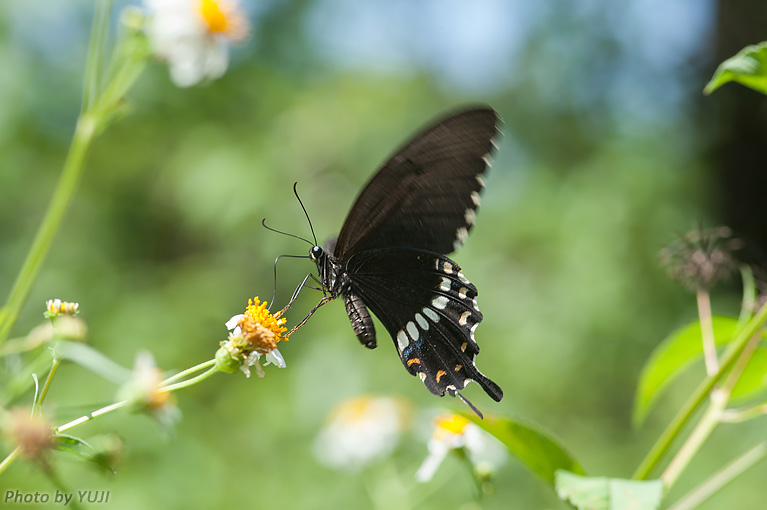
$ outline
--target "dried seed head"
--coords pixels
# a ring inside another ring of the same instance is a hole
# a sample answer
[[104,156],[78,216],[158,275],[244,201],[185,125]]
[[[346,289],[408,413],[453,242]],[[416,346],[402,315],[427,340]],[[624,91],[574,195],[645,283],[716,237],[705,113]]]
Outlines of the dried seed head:
[[738,239],[732,237],[732,231],[726,227],[720,227],[711,229],[698,229],[687,234],[663,249],[660,253],[661,264],[665,267],[671,277],[686,287],[695,291],[710,288],[719,281],[728,277],[737,267],[739,263],[733,253],[742,247],[742,242]]

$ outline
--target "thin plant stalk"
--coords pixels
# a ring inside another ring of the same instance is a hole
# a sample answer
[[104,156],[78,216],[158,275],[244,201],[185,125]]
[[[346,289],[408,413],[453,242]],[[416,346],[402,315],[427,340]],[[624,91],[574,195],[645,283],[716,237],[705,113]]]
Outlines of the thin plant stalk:
[[693,431],[669,464],[661,477],[667,490],[673,485],[706,440],[721,421],[721,416],[727,405],[733,388],[758,346],[761,339],[761,329],[758,334],[753,336],[742,353],[723,385],[712,392],[710,406]]
[[710,298],[708,290],[704,288],[698,290],[696,294],[699,317],[701,328],[702,340],[706,372],[708,376],[714,375],[718,370],[718,365],[711,310]]
[[70,148],[52,198],[21,269],[10,291],[5,305],[0,314],[0,346],[6,340],[26,300],[37,277],[81,177],[87,154],[96,133],[97,119],[88,113],[99,96],[101,79],[103,52],[112,10],[112,0],[98,0],[89,44],[84,85],[82,110],[77,122]]
[[72,142],[64,164],[63,170],[58,182],[51,201],[23,265],[12,287],[0,320],[0,345],[5,341],[29,294],[58,229],[80,179],[87,154],[94,137],[96,124],[90,116],[84,115],[78,120]]
[[682,430],[700,405],[704,402],[714,386],[734,364],[737,360],[749,341],[767,321],[767,305],[763,305],[756,314],[737,335],[723,355],[719,369],[716,374],[706,377],[698,386],[675,416],[637,468],[632,478],[638,480],[647,479],[654,468],[658,465]]
[[763,442],[755,446],[742,455],[735,459],[671,506],[668,510],[693,510],[740,475],[767,456],[767,443]]

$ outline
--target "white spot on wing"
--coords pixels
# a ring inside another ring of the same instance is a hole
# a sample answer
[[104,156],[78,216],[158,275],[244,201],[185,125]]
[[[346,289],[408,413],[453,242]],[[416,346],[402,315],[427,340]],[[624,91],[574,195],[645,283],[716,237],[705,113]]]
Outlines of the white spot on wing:
[[457,250],[464,243],[468,236],[468,230],[464,227],[459,227],[456,232],[456,239],[454,242],[454,249]]
[[479,206],[480,202],[480,196],[478,192],[476,191],[472,191],[470,195],[472,201],[475,206]]
[[451,283],[450,279],[446,277],[442,277],[440,288],[443,291],[449,291],[451,288]]
[[397,334],[397,340],[399,351],[401,352],[409,345],[409,341],[406,334],[404,330],[400,330]]
[[470,284],[469,280],[464,276],[462,272],[458,272],[460,273],[457,273],[457,276],[461,282],[466,284]]
[[477,181],[481,187],[484,187],[485,185],[484,181],[481,175],[476,175],[475,177]]
[[468,292],[468,289],[465,287],[461,287],[459,291],[459,298],[461,299],[465,299]]
[[418,329],[415,324],[411,321],[409,321],[406,326],[407,332],[412,340],[415,341],[419,338],[419,334]]
[[475,323],[471,328],[470,332],[471,336],[472,341],[473,340],[475,339],[474,337],[475,331],[479,323]]
[[420,313],[416,313],[415,315],[415,319],[419,326],[419,327],[425,331],[428,331],[429,327],[429,323],[428,322]]
[[440,309],[444,309],[447,306],[448,302],[448,298],[445,296],[439,296],[432,301],[432,305],[436,308],[442,310]]
[[462,326],[466,325],[468,317],[472,314],[471,313],[470,311],[465,311],[461,316],[459,319],[459,324]]
[[[488,168],[491,168],[492,166],[489,156],[489,154],[487,154],[482,157],[482,159],[483,161]],[[494,145],[496,144],[493,144],[496,148],[497,150],[497,146]]]
[[452,264],[448,262],[444,262],[442,267],[442,271],[446,274],[452,274],[453,272],[453,266]]
[[422,311],[423,311],[424,316],[425,315],[436,324],[439,320],[439,316],[435,311],[430,308],[426,307],[424,307]]
[[464,219],[465,217],[466,224],[470,226],[474,224],[476,218],[476,214],[474,210],[472,209],[467,208],[465,212]]

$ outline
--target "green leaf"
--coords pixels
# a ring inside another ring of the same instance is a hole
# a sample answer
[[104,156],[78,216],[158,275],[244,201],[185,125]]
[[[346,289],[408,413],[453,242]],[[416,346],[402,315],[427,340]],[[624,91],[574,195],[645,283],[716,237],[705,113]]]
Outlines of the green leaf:
[[74,342],[61,340],[56,343],[54,349],[57,357],[71,361],[116,384],[122,384],[129,380],[131,375],[131,371],[116,363],[106,356],[94,348],[86,344],[79,342]]
[[731,398],[742,402],[748,400],[761,394],[767,389],[767,348],[763,347],[759,347],[754,352],[732,391]]
[[54,436],[54,449],[73,454],[81,458],[94,464],[103,470],[111,474],[116,473],[107,461],[105,457],[98,452],[89,444],[84,440],[80,438],[66,434],[58,434]]
[[767,41],[759,44],[745,47],[734,56],[721,63],[704,90],[704,94],[710,94],[725,83],[734,81],[767,95]]
[[[648,412],[663,390],[686,368],[699,359],[703,357],[702,337],[700,323],[696,321],[677,330],[661,342],[655,349],[644,366],[640,376],[635,401],[633,420],[635,426],[641,425],[646,417]],[[722,345],[732,340],[737,328],[738,322],[735,318],[720,316],[713,316],[712,321],[716,345]]]
[[561,470],[556,472],[556,490],[559,498],[570,503],[580,510],[657,510],[660,506],[664,488],[662,480],[639,481],[599,477],[586,477]]
[[555,472],[561,469],[578,473],[585,473],[580,465],[552,436],[537,425],[510,417],[488,415],[481,419],[472,414],[462,413],[462,415],[495,437],[507,447],[510,453],[524,464],[534,473],[553,485],[555,480]]

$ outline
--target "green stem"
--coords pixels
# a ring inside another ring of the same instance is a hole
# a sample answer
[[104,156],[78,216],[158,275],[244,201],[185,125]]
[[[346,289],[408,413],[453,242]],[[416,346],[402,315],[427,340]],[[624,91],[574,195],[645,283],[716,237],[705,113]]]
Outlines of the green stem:
[[60,433],[87,422],[98,417],[112,412],[123,407],[127,406],[130,402],[126,400],[108,405],[81,417],[71,421],[54,429],[54,433]]
[[758,312],[746,325],[732,342],[724,354],[718,372],[707,377],[702,381],[658,439],[641,463],[634,474],[632,479],[641,480],[647,479],[652,471],[662,459],[674,441],[697,409],[706,398],[714,386],[734,364],[749,341],[767,321],[767,305],[764,305]]
[[54,358],[50,371],[49,371],[41,392],[33,410],[33,412],[36,410],[40,410],[45,399],[51,386],[52,380],[57,370],[61,363],[61,359],[57,358]]
[[0,475],[14,462],[16,458],[18,458],[21,453],[21,449],[17,446],[0,464]]
[[759,344],[761,337],[759,333],[753,336],[743,351],[722,387],[714,390],[711,394],[711,404],[693,431],[669,464],[661,477],[667,490],[672,486],[712,432],[721,421],[721,416],[727,405],[732,391],[734,387]]
[[718,366],[714,334],[710,298],[707,289],[699,289],[696,293],[703,348],[706,371],[707,375],[711,376],[717,372]]
[[[158,390],[162,392],[170,392],[174,391],[190,386],[194,385],[206,379],[219,372],[220,368],[217,366],[213,366],[205,372],[193,378],[177,383],[169,385],[162,384]],[[215,363],[215,360],[212,361]]]
[[194,373],[209,367],[215,364],[217,360],[213,359],[189,368],[174,375],[164,380],[161,384],[161,386],[166,386],[175,381],[183,378]]
[[761,416],[767,414],[767,404],[759,404],[761,405],[750,406],[737,409],[730,409],[723,412],[720,421],[730,423],[738,423],[750,420]]
[[81,176],[86,156],[94,136],[96,122],[90,115],[83,115],[78,120],[70,149],[52,199],[21,270],[12,287],[0,320],[0,346],[4,342],[15,322],[37,276],[54,237],[58,229]]
[[92,109],[100,101],[101,68],[102,58],[112,7],[112,0],[99,0],[96,5],[85,73],[82,111],[77,122],[71,144],[53,196],[20,271],[10,291],[5,305],[0,312],[0,346],[5,342],[29,294],[80,179],[88,151],[96,133],[97,126],[104,120],[103,116],[112,114],[102,107],[98,113]]
[[723,410],[725,409],[728,398],[721,390],[713,390],[711,397],[711,404],[688,438],[660,477],[662,479],[667,490],[673,485],[694,456],[719,423],[719,419]]
[[84,86],[83,87],[83,97],[81,109],[81,115],[90,109],[99,97],[103,74],[102,70],[103,64],[103,56],[109,25],[113,1],[111,0],[97,0],[95,4],[95,9],[88,50],[88,55],[86,63]]
[[723,468],[701,484],[670,507],[669,510],[693,510],[741,474],[753,466],[758,462],[767,456],[767,443],[763,442],[755,446]]

